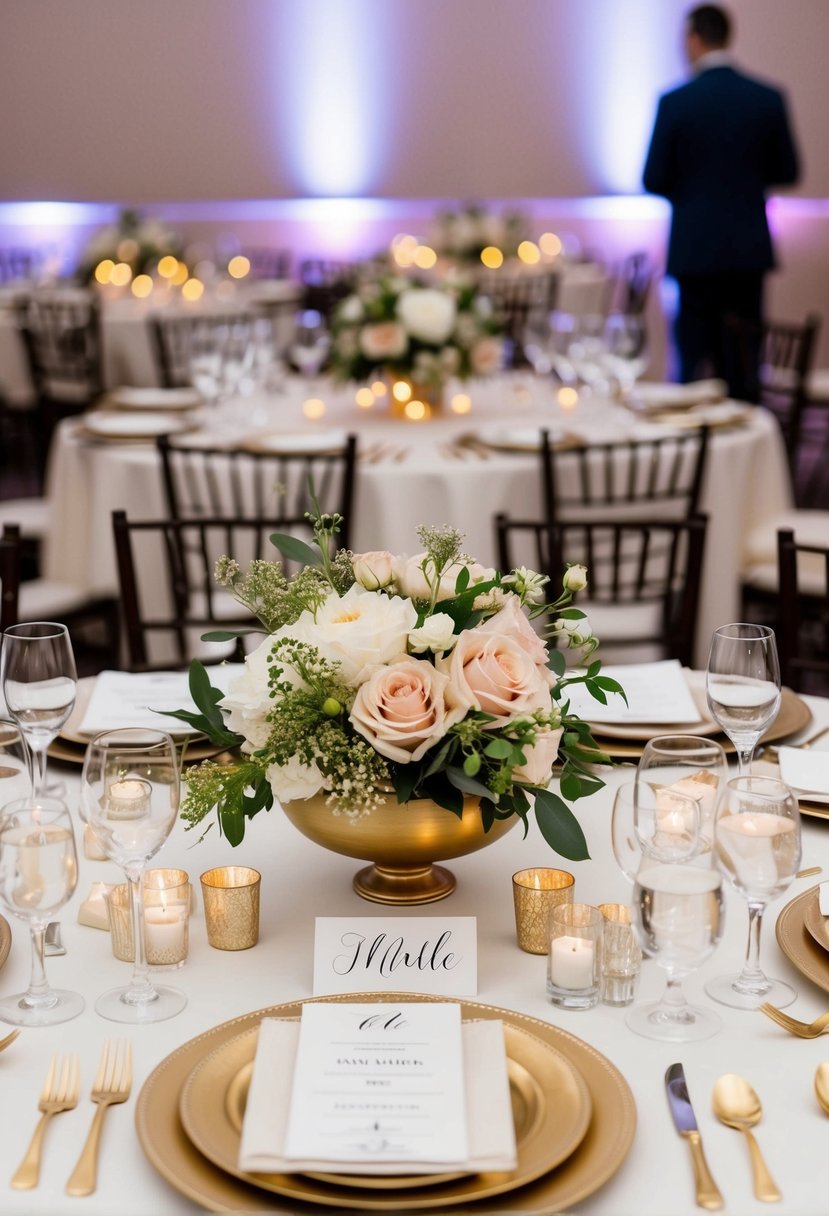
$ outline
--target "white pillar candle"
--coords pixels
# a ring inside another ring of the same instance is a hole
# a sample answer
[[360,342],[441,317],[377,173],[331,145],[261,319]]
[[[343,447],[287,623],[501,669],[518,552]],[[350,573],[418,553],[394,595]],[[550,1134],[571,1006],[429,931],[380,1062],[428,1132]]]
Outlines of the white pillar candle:
[[184,902],[175,902],[169,904],[145,905],[144,913],[145,931],[145,939],[148,961],[152,962],[154,957],[171,956],[179,959],[185,956],[185,933],[188,909]]
[[574,990],[579,990],[592,987],[594,983],[594,945],[592,941],[577,937],[565,936],[552,938],[551,945],[550,968],[550,981],[559,988]]
[[125,819],[135,819],[146,815],[149,809],[152,788],[149,782],[136,778],[128,778],[111,784],[109,788],[107,811],[110,818]]
[[92,860],[108,860],[108,856],[101,846],[93,829],[88,823],[84,829],[84,854],[87,859]]

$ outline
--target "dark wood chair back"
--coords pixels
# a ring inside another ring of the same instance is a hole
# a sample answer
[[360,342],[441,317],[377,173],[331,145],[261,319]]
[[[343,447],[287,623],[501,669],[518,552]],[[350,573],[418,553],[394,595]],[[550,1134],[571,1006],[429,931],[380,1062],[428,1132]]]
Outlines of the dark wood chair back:
[[588,567],[588,587],[578,598],[578,606],[586,612],[604,649],[623,652],[648,646],[660,652],[655,657],[676,658],[685,665],[691,665],[698,606],[707,517],[700,514],[678,522],[659,519],[622,522],[617,519],[559,522],[520,521],[499,513],[496,517],[496,541],[502,571],[525,565],[549,576],[551,597],[556,598],[567,563],[582,563]]
[[528,362],[525,352],[528,329],[533,322],[542,327],[548,323],[549,314],[555,307],[559,278],[557,273],[526,274],[517,276],[503,275],[499,270],[482,274],[479,280],[481,292],[491,301],[495,318],[502,328],[505,337],[510,344],[510,365],[515,366],[526,366]]
[[783,682],[794,690],[824,694],[829,673],[829,536],[825,546],[797,542],[794,530],[781,528],[778,532],[778,615],[777,639]]
[[177,316],[160,314],[149,317],[149,327],[159,383],[166,388],[188,387],[194,384],[192,360],[198,355],[221,358],[231,342],[242,343],[246,340],[253,341],[253,325],[257,318],[248,309],[231,312]]
[[249,521],[259,528],[265,538],[276,530],[310,540],[313,531],[305,516],[312,508],[311,489],[325,514],[342,514],[345,523],[338,539],[341,547],[348,548],[354,493],[357,445],[355,436],[348,435],[342,447],[326,452],[280,454],[222,447],[209,448],[187,445],[186,440],[174,441],[164,435],[157,440],[167,511],[171,519],[195,519],[207,516],[228,516]]
[[358,268],[353,262],[312,257],[303,259],[300,263],[299,275],[302,286],[302,309],[318,311],[326,322],[330,322],[332,315],[338,304],[354,290],[358,275]]
[[0,539],[0,633],[19,622],[19,591],[21,576],[21,539],[19,525],[5,524]]

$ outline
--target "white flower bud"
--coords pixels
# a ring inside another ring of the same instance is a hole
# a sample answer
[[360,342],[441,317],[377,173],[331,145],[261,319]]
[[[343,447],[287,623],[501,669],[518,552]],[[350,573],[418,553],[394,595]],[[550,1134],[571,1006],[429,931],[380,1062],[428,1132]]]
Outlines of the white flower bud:
[[409,647],[413,653],[421,653],[425,651],[442,652],[448,652],[456,643],[458,637],[454,633],[454,621],[448,614],[439,612],[426,618],[422,626],[410,631],[408,637]]
[[563,586],[565,590],[572,592],[577,592],[583,590],[587,585],[587,570],[586,566],[579,564],[569,565],[563,577]]

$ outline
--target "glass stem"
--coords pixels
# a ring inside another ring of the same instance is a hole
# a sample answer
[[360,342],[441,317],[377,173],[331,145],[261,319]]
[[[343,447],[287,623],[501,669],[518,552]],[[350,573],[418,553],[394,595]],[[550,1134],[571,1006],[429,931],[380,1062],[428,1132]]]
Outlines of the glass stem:
[[768,986],[768,982],[759,964],[760,940],[763,914],[765,905],[754,901],[749,901],[748,907],[749,913],[749,926],[745,962],[735,986],[742,990],[753,992],[763,992]]
[[32,923],[30,930],[32,946],[32,959],[30,983],[24,998],[25,1005],[36,1008],[47,1008],[56,1005],[58,998],[51,990],[46,976],[44,960],[44,949],[46,924],[42,922]]
[[32,778],[33,794],[36,798],[40,796],[46,791],[46,771],[47,757],[45,748],[32,749]]
[[130,902],[134,948],[134,965],[129,987],[124,993],[121,999],[132,1005],[146,1004],[157,999],[158,995],[150,981],[146,955],[144,928],[143,870],[126,872],[130,885]]
[[738,760],[738,777],[747,777],[751,776],[751,768],[754,750],[754,743],[746,748],[735,744]]
[[669,977],[666,986],[661,1002],[662,1005],[670,1007],[672,1014],[676,1013],[683,1010],[687,1007],[687,1000],[683,989],[681,980],[675,977]]

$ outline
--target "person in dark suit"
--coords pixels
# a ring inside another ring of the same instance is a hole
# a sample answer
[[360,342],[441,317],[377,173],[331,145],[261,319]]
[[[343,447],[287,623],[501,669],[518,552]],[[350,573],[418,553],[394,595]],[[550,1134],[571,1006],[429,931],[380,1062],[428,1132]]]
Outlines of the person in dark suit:
[[782,92],[735,69],[727,52],[732,29],[729,15],[720,6],[703,4],[688,12],[685,33],[686,53],[694,71],[693,79],[660,98],[643,176],[645,190],[666,197],[673,204],[666,272],[677,280],[680,298],[675,330],[680,380],[687,382],[709,373],[726,377],[732,395],[750,399],[757,387],[728,365],[723,342],[724,318],[731,315],[753,322],[762,322],[764,277],[776,263],[765,210],[767,188],[796,183],[799,173],[798,156]]

